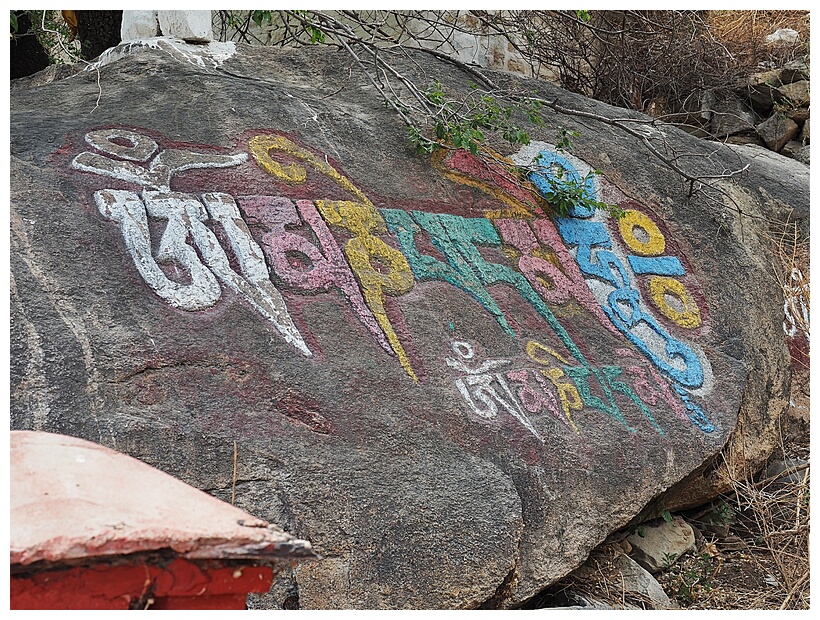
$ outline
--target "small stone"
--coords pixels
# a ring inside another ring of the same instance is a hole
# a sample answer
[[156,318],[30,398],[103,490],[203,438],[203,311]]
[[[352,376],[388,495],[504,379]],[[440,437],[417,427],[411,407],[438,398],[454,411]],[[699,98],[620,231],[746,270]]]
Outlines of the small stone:
[[769,114],[773,108],[774,100],[774,87],[767,85],[761,85],[748,88],[748,99],[754,111],[763,116]]
[[770,461],[760,478],[763,480],[773,478],[775,479],[773,483],[779,485],[799,484],[803,482],[806,475],[806,469],[800,469],[809,465],[809,461],[801,459],[786,459]]
[[735,535],[729,535],[720,542],[720,549],[730,552],[733,551],[740,551],[744,550],[748,548],[748,546],[742,539]]
[[780,28],[773,33],[765,37],[765,42],[770,45],[779,46],[793,45],[799,40],[799,33],[793,29],[785,28]]
[[747,81],[749,86],[757,86],[766,85],[776,87],[783,84],[781,70],[776,69],[750,75]]
[[810,90],[808,81],[804,80],[777,87],[774,91],[774,101],[780,103],[786,103],[795,107],[807,107],[810,103]]
[[810,143],[810,128],[809,130],[810,119],[806,119],[803,125],[799,138],[800,142],[805,145]]
[[680,516],[675,516],[672,521],[668,523],[662,520],[653,524],[646,524],[638,527],[635,534],[630,535],[627,539],[633,548],[631,557],[647,570],[654,573],[665,569],[675,560],[685,553],[695,549],[695,537],[692,528]]
[[725,141],[731,144],[745,145],[749,144],[765,146],[763,142],[755,131],[755,134],[749,133],[743,133],[729,136]]
[[707,516],[704,521],[697,523],[701,530],[703,532],[719,539],[724,539],[729,535],[729,531],[731,524],[729,520],[723,520],[714,517]]
[[772,587],[779,587],[779,584],[776,578],[769,574],[765,575],[764,580],[766,585]]
[[754,128],[755,117],[754,113],[750,108],[740,101],[736,100],[730,100],[728,101],[716,102],[712,107],[711,133],[717,137],[722,138],[731,135],[740,133]]
[[803,80],[809,80],[810,75],[808,66],[803,60],[795,60],[787,63],[780,69],[780,78],[782,83],[786,84]]
[[799,108],[794,108],[786,112],[786,116],[795,122],[799,125],[804,124],[806,120],[808,120],[810,116],[810,112],[808,107],[803,107]]
[[797,153],[803,146],[799,141],[795,140],[791,140],[784,145],[780,152],[783,155],[789,157],[794,158]]
[[770,150],[779,152],[787,142],[791,140],[796,136],[799,129],[797,124],[790,119],[776,115],[771,117],[756,127],[758,134],[764,141]]
[[746,93],[755,111],[761,114],[767,114],[772,108],[774,101],[774,89],[783,84],[779,70],[774,70],[751,75],[747,80]]

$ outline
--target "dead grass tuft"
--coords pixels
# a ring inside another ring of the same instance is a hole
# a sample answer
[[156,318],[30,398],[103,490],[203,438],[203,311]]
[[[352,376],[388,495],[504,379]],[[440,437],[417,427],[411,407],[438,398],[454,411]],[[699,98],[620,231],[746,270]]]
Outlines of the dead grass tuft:
[[[791,10],[719,10],[708,12],[706,20],[713,36],[723,44],[735,60],[736,66],[754,68],[763,63],[773,63],[777,65],[787,61],[808,55],[808,45],[810,38],[810,26],[809,11]],[[798,41],[793,45],[777,47],[765,44],[765,37],[782,28],[788,28],[797,31],[799,35]]]

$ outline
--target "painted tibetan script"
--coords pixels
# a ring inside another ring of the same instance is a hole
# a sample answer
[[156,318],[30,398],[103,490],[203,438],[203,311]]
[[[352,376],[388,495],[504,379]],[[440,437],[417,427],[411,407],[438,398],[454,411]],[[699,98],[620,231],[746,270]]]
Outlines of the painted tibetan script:
[[[459,289],[481,307],[507,336],[520,341],[523,362],[499,358],[480,359],[475,343],[453,339],[441,359],[452,374],[452,386],[473,419],[491,424],[506,418],[543,443],[545,419],[573,437],[583,434],[578,412],[591,410],[612,420],[630,434],[638,433],[638,422],[665,436],[660,411],[669,412],[707,434],[716,430],[701,403],[713,387],[711,365],[695,341],[704,324],[705,309],[694,279],[652,212],[621,194],[604,179],[589,177],[587,192],[617,204],[627,215],[618,221],[603,213],[575,207],[566,217],[550,218],[538,193],[563,178],[583,179],[591,169],[587,164],[544,143],[532,143],[511,158],[512,162],[536,166],[528,181],[534,192],[527,193],[465,152],[435,155],[435,171],[454,183],[480,189],[500,206],[478,218],[424,209],[376,208],[368,195],[321,156],[274,132],[253,135],[233,154],[209,148],[162,148],[157,140],[132,129],[99,129],[85,134],[86,149],[70,162],[76,171],[117,182],[92,192],[95,209],[118,228],[138,275],[161,301],[183,312],[197,312],[217,305],[226,289],[237,295],[303,357],[314,355],[294,322],[280,288],[290,295],[339,294],[366,333],[418,383],[418,370],[387,306],[387,297],[399,298],[430,281]],[[178,176],[190,170],[239,170],[248,165],[264,172],[277,193],[232,194],[205,187],[194,193],[173,190]],[[605,365],[588,358],[576,335],[553,310],[572,302],[623,343]],[[500,286],[536,314],[548,340],[520,338],[498,298]]]

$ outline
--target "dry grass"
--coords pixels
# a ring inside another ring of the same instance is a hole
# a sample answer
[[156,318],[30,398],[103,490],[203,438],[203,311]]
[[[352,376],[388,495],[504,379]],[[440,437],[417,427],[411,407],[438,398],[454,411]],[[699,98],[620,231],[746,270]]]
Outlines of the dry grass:
[[[704,506],[680,515],[696,529],[697,550],[680,558],[666,571],[655,576],[673,603],[682,608],[696,610],[808,610],[810,601],[809,533],[810,525],[809,495],[810,477],[808,466],[800,466],[773,477],[761,479],[755,472],[748,471],[732,480],[733,492]],[[577,602],[579,596],[619,609],[647,608],[648,600],[624,591],[615,560],[624,550],[617,541],[629,533],[622,532],[594,551],[584,565],[527,604],[527,608],[562,606]],[[810,449],[808,424],[799,425],[796,433],[790,417],[783,420],[780,447],[771,458],[808,461]],[[793,383],[792,396],[796,409],[809,406],[808,373],[800,373]],[[793,479],[783,483],[782,477],[790,474]]]
[[754,537],[749,546],[749,554],[759,569],[771,576],[776,584],[768,583],[766,599],[753,607],[765,609],[809,609],[809,468],[795,472],[799,480],[786,484],[780,484],[773,480],[755,483],[736,481],[736,497],[742,514],[736,529],[744,533],[746,538]]
[[762,41],[764,37],[778,29],[785,28],[796,30],[804,41],[809,40],[810,26],[810,16],[809,11],[803,10],[717,10],[708,12],[707,21],[713,30],[726,44],[730,44],[736,49],[742,46],[748,46],[752,43]]
[[[723,500],[733,509],[730,527],[724,536],[711,535],[703,537],[697,554],[688,558],[659,579],[671,596],[676,595],[679,603],[691,609],[809,610],[810,592],[809,536],[810,524],[809,496],[810,480],[808,464],[796,466],[778,475],[763,479],[747,476],[732,481],[734,493]],[[799,441],[786,442],[784,432],[784,443],[773,457],[809,460],[808,433]],[[688,590],[681,583],[685,576],[699,572],[703,575],[700,583]],[[706,554],[714,571],[708,575],[697,567],[703,567]]]
[[[761,63],[773,62],[777,64],[807,55],[810,36],[810,28],[809,11],[789,10],[778,11],[774,10],[722,10],[708,12],[706,20],[713,36],[722,43],[734,58],[737,67],[755,67]],[[782,28],[792,29],[800,33],[797,44],[783,47],[775,47],[765,44],[765,37]]]

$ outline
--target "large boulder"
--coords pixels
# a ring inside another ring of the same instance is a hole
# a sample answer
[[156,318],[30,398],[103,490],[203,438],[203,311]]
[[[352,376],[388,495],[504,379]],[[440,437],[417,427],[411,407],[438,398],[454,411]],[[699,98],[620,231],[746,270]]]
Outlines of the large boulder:
[[[56,81],[17,80],[11,91],[11,426],[88,438],[136,457],[311,542],[323,559],[297,567],[254,606],[322,608],[514,607],[580,565],[594,547],[665,493],[671,508],[694,504],[726,488],[722,448],[742,442],[747,459],[761,464],[771,450],[791,378],[782,328],[783,295],[770,273],[773,255],[763,234],[767,221],[808,206],[808,187],[770,187],[753,173],[712,182],[721,193],[700,191],[643,148],[646,140],[699,176],[741,169],[750,159],[641,116],[584,99],[543,83],[495,76],[582,114],[548,113],[529,146],[502,152],[516,163],[542,166],[529,187],[543,190],[561,169],[570,180],[600,168],[586,189],[627,212],[622,220],[576,208],[568,217],[554,218],[544,200],[502,178],[464,151],[419,157],[406,142],[407,131],[345,54],[324,49],[278,50],[151,40],[108,51],[95,68]],[[456,91],[468,92],[471,75],[421,53],[397,62],[403,74],[421,83],[434,77]],[[573,156],[553,148],[558,126],[580,131]],[[605,120],[625,117],[635,136]]]

